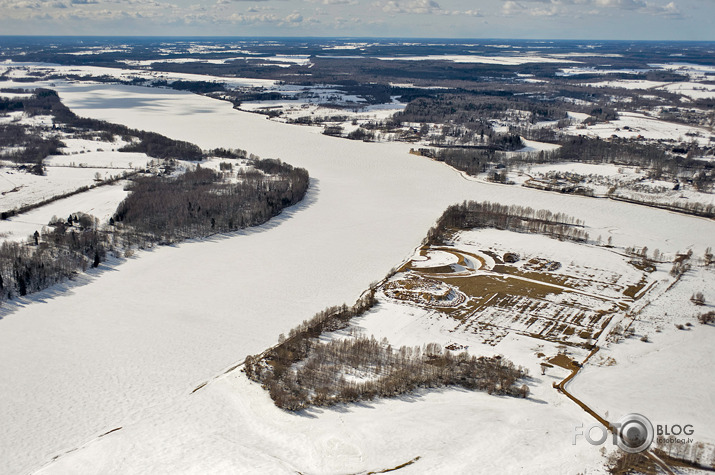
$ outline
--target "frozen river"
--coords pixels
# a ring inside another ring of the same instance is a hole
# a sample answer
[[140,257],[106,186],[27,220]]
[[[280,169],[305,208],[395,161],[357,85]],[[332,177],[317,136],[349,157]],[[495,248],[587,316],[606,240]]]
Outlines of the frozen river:
[[628,204],[471,181],[442,164],[408,154],[409,145],[364,143],[323,136],[319,129],[275,123],[262,116],[233,110],[231,104],[176,91],[106,85],[68,85],[58,88],[64,102],[79,115],[103,119],[197,143],[202,148],[239,147],[265,158],[278,158],[309,170],[313,183],[306,200],[265,225],[242,233],[148,251],[63,292],[52,289],[34,297],[30,304],[6,308],[0,323],[0,454],[0,473],[22,473],[36,469],[57,455],[107,431],[171,409],[173,403],[213,375],[276,342],[277,336],[328,305],[353,302],[366,287],[410,255],[447,205],[467,199],[498,201],[567,212],[585,219],[593,235],[613,236],[614,244],[639,245],[671,252],[691,246],[700,254],[713,232],[713,222]]

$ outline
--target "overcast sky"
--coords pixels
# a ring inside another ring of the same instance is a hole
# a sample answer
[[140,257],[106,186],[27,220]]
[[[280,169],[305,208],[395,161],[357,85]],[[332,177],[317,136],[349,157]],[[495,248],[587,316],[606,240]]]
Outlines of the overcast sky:
[[715,40],[715,0],[332,0],[0,0],[0,34],[13,35],[187,35],[274,36],[365,36],[398,37],[596,39],[691,40]]

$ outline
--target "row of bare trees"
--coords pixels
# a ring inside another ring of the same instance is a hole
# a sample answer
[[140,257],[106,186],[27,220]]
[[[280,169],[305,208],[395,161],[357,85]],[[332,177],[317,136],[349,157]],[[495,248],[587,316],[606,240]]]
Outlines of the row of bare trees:
[[438,220],[436,225],[429,230],[426,239],[427,244],[437,244],[446,241],[451,231],[455,230],[481,228],[495,228],[513,231],[544,234],[562,240],[587,241],[589,236],[583,227],[583,221],[562,213],[554,213],[548,210],[534,210],[533,208],[514,205],[504,205],[496,203],[485,202],[466,201],[460,204],[450,206]]

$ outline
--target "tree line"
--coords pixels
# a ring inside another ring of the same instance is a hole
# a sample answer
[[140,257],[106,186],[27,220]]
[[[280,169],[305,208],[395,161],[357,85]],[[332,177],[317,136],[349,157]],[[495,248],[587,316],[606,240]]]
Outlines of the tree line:
[[543,234],[562,240],[587,241],[590,235],[584,230],[584,221],[562,213],[554,213],[548,210],[534,210],[533,208],[514,205],[504,205],[496,203],[486,202],[465,201],[464,203],[449,206],[434,226],[428,232],[425,242],[430,245],[444,243],[455,230],[482,228],[494,228],[512,231]]

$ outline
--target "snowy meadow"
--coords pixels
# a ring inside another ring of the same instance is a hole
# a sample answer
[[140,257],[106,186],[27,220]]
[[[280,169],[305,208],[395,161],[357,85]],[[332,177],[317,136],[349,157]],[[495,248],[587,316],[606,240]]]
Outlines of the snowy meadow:
[[574,196],[470,180],[444,164],[409,154],[410,144],[350,141],[320,134],[320,130],[267,120],[264,116],[234,110],[229,103],[178,91],[114,85],[58,83],[56,87],[64,103],[78,115],[101,119],[195,143],[203,148],[238,147],[265,158],[277,158],[310,171],[311,187],[305,200],[258,228],[141,252],[126,261],[110,263],[76,282],[45,291],[3,307],[0,323],[0,366],[3,432],[0,436],[0,473],[27,473],[43,467],[42,473],[214,473],[243,471],[332,473],[384,470],[412,461],[405,471],[448,469],[455,472],[523,471],[576,472],[603,459],[594,446],[569,444],[573,425],[585,419],[582,410],[547,385],[537,385],[530,400],[512,400],[458,390],[446,390],[341,409],[295,415],[277,410],[262,389],[234,371],[191,394],[196,387],[275,343],[278,336],[326,306],[353,302],[369,284],[414,255],[426,232],[447,206],[467,199],[524,205],[583,218],[591,236],[611,237],[614,246],[647,246],[670,255],[690,249],[698,256],[713,242],[714,221],[615,201]]

